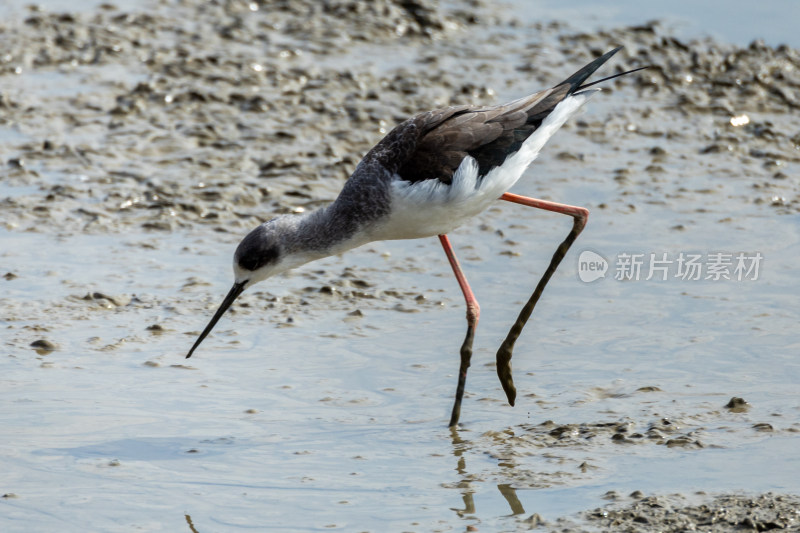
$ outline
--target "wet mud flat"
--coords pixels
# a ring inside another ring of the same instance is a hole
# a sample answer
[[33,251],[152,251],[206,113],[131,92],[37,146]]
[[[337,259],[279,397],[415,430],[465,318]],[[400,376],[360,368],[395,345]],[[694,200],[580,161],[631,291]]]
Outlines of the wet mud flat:
[[[626,498],[635,502],[619,507],[600,508],[584,513],[583,518],[592,526],[593,530],[654,532],[659,531],[707,531],[712,533],[734,531],[795,531],[800,517],[800,498],[776,495],[769,493],[754,497],[735,495],[718,496],[708,501],[707,495],[699,494],[689,498],[682,496],[646,497],[640,493],[633,493]],[[570,520],[561,519],[557,525],[557,531],[583,531],[583,527]],[[688,504],[686,500],[702,498],[708,502],[697,504]],[[616,500],[618,496],[610,493],[607,499]],[[530,522],[538,522],[533,518]]]
[[[652,65],[649,70],[612,83],[548,147],[550,155],[532,165],[546,179],[522,179],[523,194],[585,205],[593,211],[590,226],[605,229],[620,248],[640,241],[642,226],[663,246],[705,248],[716,231],[738,236],[730,245],[767,250],[778,274],[763,299],[754,292],[747,311],[754,325],[753,342],[781,355],[794,342],[797,311],[781,282],[791,279],[800,205],[800,51],[756,43],[744,48],[707,40],[681,42],[655,22],[589,34],[557,22],[519,21],[490,3],[361,2],[195,2],[191,0],[133,9],[104,4],[87,11],[50,12],[32,7],[0,22],[0,240],[0,319],[9,372],[26,397],[36,402],[37,372],[73,374],[93,365],[144,367],[157,372],[190,371],[179,355],[221,297],[219,280],[228,283],[228,254],[246,231],[273,214],[311,210],[332,200],[362,155],[398,122],[419,111],[452,104],[500,102],[552,84],[597,55],[624,43],[611,68],[616,71]],[[625,455],[682,463],[708,452],[772,442],[796,443],[800,422],[796,405],[776,406],[754,391],[753,408],[712,391],[683,397],[676,381],[654,386],[639,374],[621,391],[561,382],[565,396],[549,395],[541,380],[557,376],[544,365],[526,385],[534,421],[497,426],[486,413],[503,409],[502,398],[475,376],[463,417],[479,420],[453,436],[452,455],[480,468],[458,467],[456,479],[437,480],[463,497],[465,508],[445,515],[475,528],[568,531],[800,530],[797,490],[766,492],[746,485],[667,494],[615,490],[608,474]],[[301,270],[277,286],[264,284],[245,296],[215,341],[229,349],[251,351],[255,328],[240,332],[243,320],[267,329],[271,343],[282,329],[287,354],[302,343],[298,330],[348,345],[360,338],[381,345],[404,323],[431,327],[422,317],[462,316],[461,304],[432,248],[372,248]],[[465,244],[458,250],[480,283],[495,279],[500,269],[521,267],[539,222],[494,209],[457,237]],[[620,339],[639,336],[636,325],[614,331],[618,316],[588,302],[620,297],[616,289],[579,302],[589,331],[536,329],[538,335],[551,335],[550,350],[593,345],[610,355],[637,350]],[[592,484],[612,487],[593,496],[608,499],[608,506],[562,517],[528,512],[519,500],[528,491]],[[654,345],[638,348],[651,354],[684,341],[704,358],[725,352],[737,325],[709,336],[680,322],[666,325],[652,320]],[[480,484],[496,485],[510,509],[484,514],[470,504]],[[366,401],[341,391],[321,396],[321,406],[382,405],[365,388]],[[684,296],[695,310],[732,296],[711,288]],[[644,318],[660,310],[663,295],[651,288],[636,297]],[[28,493],[11,485],[2,501],[24,516]],[[492,309],[527,297],[516,292],[487,297]],[[503,331],[507,323],[487,313],[485,329]],[[310,372],[324,373],[328,360],[310,361]],[[449,524],[406,525],[411,529],[448,529]],[[24,433],[31,428],[21,421],[8,425]],[[416,376],[398,387],[409,395]],[[555,292],[570,309],[571,296]],[[562,359],[568,369],[582,357]],[[453,342],[450,367],[458,363]],[[535,253],[550,255],[545,243]],[[449,403],[449,393],[432,401]]]

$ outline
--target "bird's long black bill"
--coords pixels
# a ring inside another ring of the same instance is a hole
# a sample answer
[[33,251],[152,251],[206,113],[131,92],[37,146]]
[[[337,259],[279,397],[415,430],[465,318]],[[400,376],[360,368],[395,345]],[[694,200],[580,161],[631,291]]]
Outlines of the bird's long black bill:
[[243,291],[245,287],[245,282],[240,283],[235,283],[206,327],[200,335],[188,353],[186,357],[187,358],[191,357],[196,348],[197,348],[210,332],[222,316],[230,307],[236,299]]

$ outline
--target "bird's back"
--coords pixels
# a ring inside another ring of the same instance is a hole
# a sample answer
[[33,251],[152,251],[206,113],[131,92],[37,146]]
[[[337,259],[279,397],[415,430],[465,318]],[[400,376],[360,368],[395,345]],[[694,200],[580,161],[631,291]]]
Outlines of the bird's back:
[[536,157],[544,144],[596,90],[581,90],[581,86],[588,77],[615,53],[616,49],[595,60],[556,86],[502,105],[490,106],[454,106],[421,113],[399,124],[366,154],[343,189],[334,207],[361,219],[360,227],[368,226],[365,236],[368,240],[414,238],[446,233],[481,211],[513,185]]

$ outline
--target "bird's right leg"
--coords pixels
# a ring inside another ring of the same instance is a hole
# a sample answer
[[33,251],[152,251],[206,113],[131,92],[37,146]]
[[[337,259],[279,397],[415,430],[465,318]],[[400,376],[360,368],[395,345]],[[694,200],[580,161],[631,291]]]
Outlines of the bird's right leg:
[[521,311],[518,317],[498,351],[496,356],[497,364],[497,372],[511,407],[515,404],[516,392],[513,382],[510,363],[515,342],[521,333],[541,295],[546,285],[571,246],[586,225],[590,213],[587,209],[580,207],[526,197],[510,193],[505,193],[499,198],[505,201],[567,215],[573,217],[573,226],[566,238],[559,246],[552,257],[551,261],[530,298]]
[[466,314],[467,322],[467,333],[461,348],[460,355],[461,359],[459,373],[457,389],[449,426],[453,427],[457,425],[460,415],[461,405],[465,388],[467,373],[471,359],[474,334],[480,315],[480,307],[462,271],[451,244],[447,235],[438,235],[439,239],[465,298],[467,310]]

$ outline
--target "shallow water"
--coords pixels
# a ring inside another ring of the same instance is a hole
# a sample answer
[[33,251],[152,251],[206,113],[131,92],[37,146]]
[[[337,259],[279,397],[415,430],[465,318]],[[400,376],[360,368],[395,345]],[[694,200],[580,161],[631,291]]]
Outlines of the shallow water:
[[[490,531],[527,529],[526,518],[536,512],[548,521],[606,503],[605,493],[800,492],[800,461],[796,452],[800,425],[796,256],[800,250],[796,145],[789,138],[799,125],[796,113],[781,113],[757,100],[731,100],[732,112],[750,114],[755,129],[731,127],[725,110],[676,108],[676,93],[622,83],[594,98],[584,114],[557,135],[513,192],[588,206],[591,221],[549,286],[514,355],[517,407],[509,407],[495,375],[494,352],[571,222],[558,216],[500,203],[451,236],[483,311],[459,430],[446,429],[464,326],[462,299],[436,240],[378,243],[315,263],[248,291],[190,361],[182,357],[229,287],[231,253],[243,233],[274,208],[291,209],[334,197],[342,181],[324,165],[325,153],[302,154],[323,177],[309,180],[303,170],[287,164],[287,175],[255,177],[258,157],[291,158],[294,154],[257,137],[260,152],[234,133],[292,118],[229,114],[213,99],[208,112],[243,150],[186,139],[181,128],[206,123],[203,104],[174,119],[170,109],[124,114],[108,111],[145,75],[112,65],[31,69],[21,77],[2,76],[4,95],[49,110],[65,125],[53,132],[47,119],[15,112],[0,136],[5,175],[0,185],[0,276],[3,337],[0,449],[1,530],[201,531],[275,530],[449,531],[471,525]],[[463,60],[467,72],[478,72],[488,60],[505,57],[485,81],[500,100],[527,88],[516,69],[532,55],[515,44],[528,29],[502,25],[476,44],[460,32],[430,43],[413,41],[392,59],[413,73],[429,50],[464,50],[435,64],[438,69]],[[681,253],[762,255],[757,280],[680,280],[670,263],[669,280],[637,279],[615,280],[620,253],[677,259]],[[558,39],[580,39],[558,32],[545,37],[547,83],[579,65],[555,65]],[[580,281],[578,257],[590,250],[610,263],[604,279]],[[394,75],[395,63],[335,55],[322,57],[331,67],[377,63],[375,76]],[[409,100],[439,99],[449,88],[435,80],[408,93]],[[375,131],[353,132],[355,145],[374,142]],[[319,143],[337,127],[319,119]],[[725,408],[733,396],[749,402],[742,410]],[[88,122],[71,125],[66,117],[80,110]],[[30,346],[37,339],[54,343],[54,351]],[[291,67],[314,63],[313,56],[298,57]],[[37,148],[44,138],[53,138],[55,149]],[[271,191],[257,200],[254,183]],[[383,86],[392,99],[399,93],[392,84]],[[312,152],[314,141],[293,142]],[[393,116],[377,107],[363,112]],[[24,154],[22,170],[11,162]]]
[[651,20],[662,20],[669,24],[672,33],[681,39],[707,35],[719,40],[745,46],[755,39],[761,39],[773,46],[784,44],[797,47],[800,43],[792,22],[800,15],[800,6],[790,0],[783,0],[764,2],[747,2],[743,1],[725,2],[720,0],[701,2],[689,0],[671,1],[668,6],[663,3],[628,1],[601,4],[588,0],[575,1],[567,3],[549,0],[541,0],[533,2],[523,2],[512,0],[510,2],[519,12],[524,13],[529,10],[557,20],[567,21],[571,26],[588,31],[611,28],[621,25],[634,25]]
[[[386,285],[433,292],[447,290],[445,308],[406,314],[388,310],[366,311],[356,326],[336,304],[295,321],[294,327],[276,329],[265,324],[270,311],[232,316],[190,362],[180,358],[192,339],[181,332],[199,328],[206,317],[169,310],[170,302],[181,298],[182,270],[192,270],[192,254],[172,254],[170,246],[140,254],[135,268],[127,267],[131,238],[73,237],[59,243],[48,236],[6,233],[3,240],[15,245],[24,238],[30,250],[2,258],[21,277],[7,283],[6,301],[18,301],[24,315],[43,318],[6,322],[12,350],[4,364],[5,433],[1,468],[7,472],[5,490],[20,497],[4,501],[4,530],[78,529],[87,523],[102,530],[181,530],[187,514],[197,529],[230,530],[252,527],[299,531],[334,526],[348,530],[447,530],[463,520],[493,529],[514,528],[514,516],[538,513],[548,520],[602,503],[605,491],[659,493],[736,490],[798,492],[797,407],[796,314],[791,313],[789,255],[797,246],[797,229],[786,235],[789,247],[768,249],[761,281],[734,284],[736,291],[708,283],[600,282],[582,285],[568,267],[554,284],[537,320],[524,335],[514,360],[520,399],[515,409],[505,405],[492,368],[484,365],[512,313],[506,302],[515,295],[494,273],[505,268],[505,256],[490,256],[468,268],[485,310],[460,431],[446,430],[462,316],[450,280],[427,273],[393,274],[395,261],[364,250],[327,261],[319,268],[336,272],[345,262],[369,269]],[[544,448],[521,424],[630,421],[634,432],[667,417],[703,449],[605,441]],[[45,318],[63,301],[97,290],[141,300],[140,309],[93,309],[51,325]],[[44,356],[18,345],[24,327],[48,327],[41,335],[59,341],[59,350]],[[746,413],[730,413],[723,407],[732,396],[743,396],[753,407]],[[216,258],[203,267],[220,274],[211,284],[221,295],[228,279]],[[781,228],[761,227],[752,245],[782,236]],[[445,268],[434,245],[418,250],[422,259]],[[103,267],[86,268],[85,256],[103,255]],[[166,331],[155,336],[144,330],[151,323],[164,324]],[[598,250],[612,245],[601,238],[586,238]],[[283,288],[307,283],[298,275],[284,281]],[[378,247],[397,253],[406,243]],[[757,423],[770,423],[772,431],[754,430]],[[520,441],[508,442],[506,432],[516,433]]]

